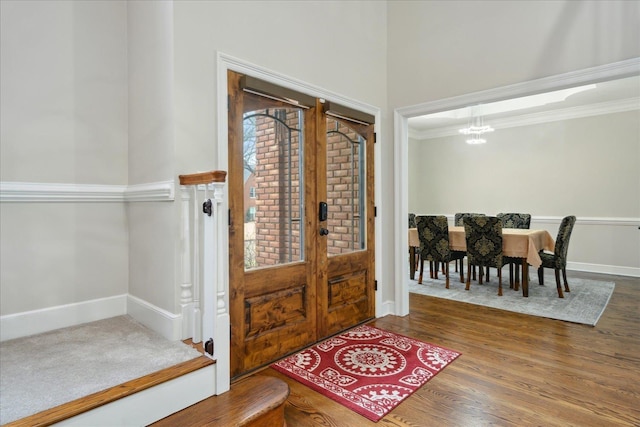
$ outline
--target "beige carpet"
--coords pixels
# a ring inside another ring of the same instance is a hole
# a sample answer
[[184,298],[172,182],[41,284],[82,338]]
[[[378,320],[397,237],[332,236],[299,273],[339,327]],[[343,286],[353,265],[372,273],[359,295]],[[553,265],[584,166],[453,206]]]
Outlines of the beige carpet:
[[200,356],[199,352],[179,341],[170,342],[126,315],[0,343],[0,424],[4,424],[151,373]]
[[523,298],[521,290],[517,292],[509,288],[509,275],[508,268],[503,270],[503,297],[498,296],[498,282],[496,270],[492,268],[490,282],[479,285],[477,281],[472,281],[469,292],[464,290],[465,284],[459,282],[459,273],[453,272],[453,263],[450,272],[450,289],[445,288],[444,276],[439,275],[440,280],[428,279],[429,273],[425,272],[422,285],[418,284],[417,280],[409,281],[409,292],[491,307],[509,311],[595,326],[606,307],[615,287],[615,283],[568,277],[571,293],[564,292],[564,299],[558,298],[554,273],[544,276],[544,286],[538,285],[537,270],[533,269],[529,286],[529,294],[528,298]]

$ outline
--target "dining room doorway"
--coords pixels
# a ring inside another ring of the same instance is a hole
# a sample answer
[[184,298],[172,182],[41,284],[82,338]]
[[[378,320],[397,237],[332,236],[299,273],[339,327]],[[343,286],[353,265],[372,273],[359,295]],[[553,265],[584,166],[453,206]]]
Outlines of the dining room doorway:
[[[407,281],[409,274],[409,267],[406,257],[408,242],[406,227],[409,208],[410,133],[409,120],[437,113],[441,118],[449,112],[480,104],[487,105],[501,101],[507,101],[538,94],[542,94],[597,83],[603,86],[605,82],[614,83],[639,75],[640,64],[637,58],[580,70],[520,83],[405,107],[397,108],[394,115],[395,142],[394,175],[396,202],[394,231],[396,236],[395,258],[394,262],[396,283],[400,284],[396,292],[396,314],[405,315],[409,313],[409,293]],[[625,98],[637,92],[637,82],[632,90],[619,91]],[[555,225],[559,225],[561,217],[546,219]],[[576,113],[592,111],[583,107],[574,109]],[[625,218],[616,219],[615,224],[626,224]],[[611,220],[607,218],[602,224],[606,227]],[[618,103],[607,103],[606,105],[615,107]],[[538,117],[528,117],[530,123]],[[629,109],[626,104],[621,109]],[[637,106],[637,99],[632,102]],[[512,119],[510,125],[515,124]],[[632,105],[631,109],[638,108]]]

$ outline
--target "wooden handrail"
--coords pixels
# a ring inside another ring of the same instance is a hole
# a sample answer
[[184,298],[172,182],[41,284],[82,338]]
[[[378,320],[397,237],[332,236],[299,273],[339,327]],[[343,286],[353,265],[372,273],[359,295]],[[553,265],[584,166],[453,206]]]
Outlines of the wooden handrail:
[[179,175],[180,185],[194,185],[207,184],[215,182],[225,182],[227,173],[226,171],[208,171],[210,172],[194,173],[195,174]]

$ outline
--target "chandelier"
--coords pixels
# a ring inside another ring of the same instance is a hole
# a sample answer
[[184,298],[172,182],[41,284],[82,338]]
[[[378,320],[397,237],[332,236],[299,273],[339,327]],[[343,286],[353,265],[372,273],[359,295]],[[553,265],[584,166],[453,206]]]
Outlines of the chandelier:
[[479,105],[474,107],[470,107],[471,111],[468,126],[465,128],[459,129],[459,132],[470,137],[466,142],[473,145],[486,143],[486,140],[480,136],[486,133],[495,131],[491,126],[484,124],[483,118],[480,110],[481,106]]

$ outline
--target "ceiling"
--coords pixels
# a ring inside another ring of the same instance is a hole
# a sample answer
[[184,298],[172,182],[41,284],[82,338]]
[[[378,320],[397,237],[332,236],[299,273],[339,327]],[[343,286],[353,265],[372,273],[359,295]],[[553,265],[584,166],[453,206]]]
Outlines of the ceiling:
[[480,114],[485,122],[496,129],[553,120],[559,117],[565,118],[640,109],[640,75],[579,87],[485,104],[416,117],[408,119],[409,135],[418,140],[457,134],[459,128],[468,126],[471,114]]

